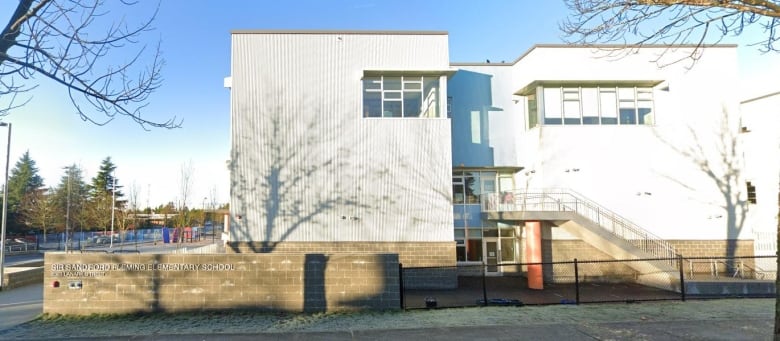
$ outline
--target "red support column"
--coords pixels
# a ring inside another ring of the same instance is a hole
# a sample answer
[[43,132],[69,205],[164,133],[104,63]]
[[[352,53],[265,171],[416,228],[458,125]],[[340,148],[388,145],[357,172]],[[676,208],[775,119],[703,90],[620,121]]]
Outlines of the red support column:
[[[525,263],[538,263],[542,262],[541,229],[541,223],[538,221],[527,221],[525,224]],[[543,270],[541,264],[527,265],[528,288],[542,290],[543,288]]]

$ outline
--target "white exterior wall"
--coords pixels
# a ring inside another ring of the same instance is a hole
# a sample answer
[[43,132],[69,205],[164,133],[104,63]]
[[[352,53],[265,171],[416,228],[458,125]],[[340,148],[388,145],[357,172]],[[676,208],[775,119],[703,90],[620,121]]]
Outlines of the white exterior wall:
[[[450,121],[445,118],[432,119],[362,118],[362,79],[364,70],[443,70],[449,68],[447,35],[442,33],[414,34],[386,33],[321,33],[239,32],[232,35],[232,89],[231,224],[231,241],[452,241]],[[440,111],[446,108],[446,78],[441,76]]]
[[[732,142],[738,130],[738,108],[733,87],[737,82],[736,47],[708,47],[702,57],[691,70],[685,62],[661,67],[654,61],[663,48],[646,48],[620,59],[603,57],[603,52],[587,48],[537,47],[521,58],[514,66],[515,88],[506,90],[514,92],[534,81],[567,80],[592,81],[596,80],[663,81],[654,91],[656,126],[543,126],[529,130],[518,129],[519,164],[536,172],[527,176],[524,171],[519,174],[516,183],[529,188],[563,187],[572,189],[625,217],[664,239],[727,239],[752,237],[741,221],[744,215],[740,207],[728,207],[726,196],[733,205],[745,199],[744,181],[741,177],[741,148]],[[725,185],[717,185],[731,169],[737,175]],[[721,152],[734,161],[727,165],[722,163]],[[713,173],[709,175],[700,166],[705,162]],[[669,53],[687,53],[670,49]],[[725,116],[726,126],[719,125]],[[688,151],[699,155],[686,155]],[[668,91],[660,89],[668,85]]]
[[742,119],[742,126],[749,130],[741,135],[745,145],[745,178],[756,187],[756,204],[750,204],[750,225],[755,232],[772,235],[777,232],[778,195],[780,188],[780,91],[743,101],[741,105]]

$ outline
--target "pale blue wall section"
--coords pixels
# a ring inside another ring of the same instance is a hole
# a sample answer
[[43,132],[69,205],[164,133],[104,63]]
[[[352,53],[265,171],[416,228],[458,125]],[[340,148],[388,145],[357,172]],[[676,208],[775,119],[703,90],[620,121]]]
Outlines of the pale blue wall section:
[[448,93],[451,109],[452,135],[452,154],[453,166],[478,167],[494,166],[494,151],[490,144],[489,132],[491,123],[488,118],[490,111],[501,111],[492,105],[492,75],[463,70],[459,70],[448,80]]

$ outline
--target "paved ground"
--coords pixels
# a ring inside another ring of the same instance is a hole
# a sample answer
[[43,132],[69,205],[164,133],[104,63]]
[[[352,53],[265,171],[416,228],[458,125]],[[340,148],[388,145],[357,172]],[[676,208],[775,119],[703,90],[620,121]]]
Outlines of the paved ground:
[[160,314],[140,315],[117,318],[35,318],[41,311],[40,295],[42,289],[39,284],[0,292],[0,340],[55,340],[70,339],[101,340],[109,338],[123,340],[346,340],[354,339],[367,340],[671,340],[770,340],[774,315],[774,299],[733,299],[648,302],[628,304],[620,303],[510,307],[486,307],[357,313],[309,314],[213,313],[167,315]]

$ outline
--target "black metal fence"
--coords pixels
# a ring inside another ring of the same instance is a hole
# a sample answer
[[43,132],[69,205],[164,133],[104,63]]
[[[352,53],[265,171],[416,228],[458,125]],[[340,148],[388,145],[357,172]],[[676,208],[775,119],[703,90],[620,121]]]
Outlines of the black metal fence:
[[[498,305],[511,306],[555,304],[573,304],[607,302],[628,302],[698,299],[705,298],[746,298],[775,297],[776,256],[755,256],[751,257],[690,257],[613,260],[577,260],[553,262],[498,264],[493,265],[477,264],[452,267],[422,267],[406,268],[401,265],[401,306],[406,309]],[[543,288],[529,288],[528,266],[542,266]]]

